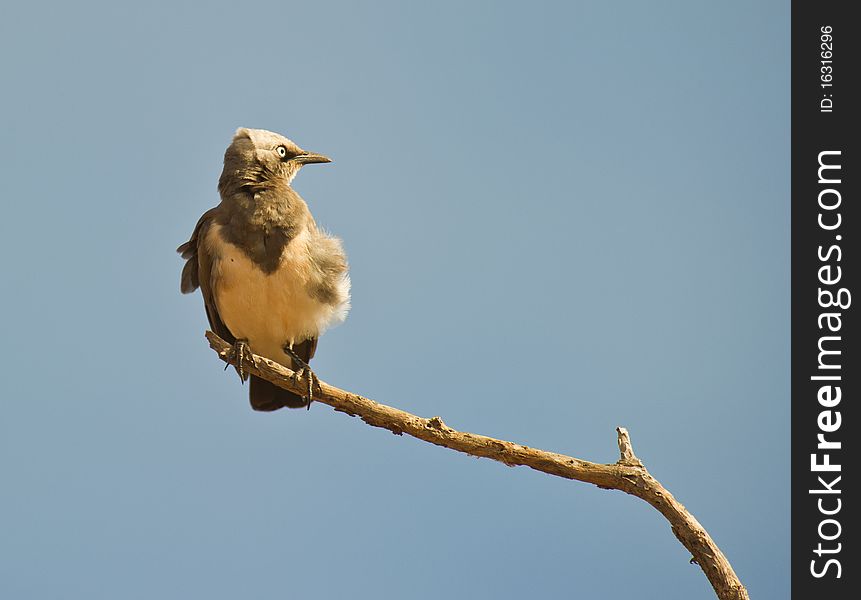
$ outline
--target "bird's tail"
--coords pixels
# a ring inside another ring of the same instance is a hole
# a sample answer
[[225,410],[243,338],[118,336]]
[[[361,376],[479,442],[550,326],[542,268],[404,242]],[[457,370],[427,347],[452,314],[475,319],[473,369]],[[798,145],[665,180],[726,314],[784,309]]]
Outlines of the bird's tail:
[[[304,397],[279,387],[261,378],[250,376],[250,402],[253,409],[257,411],[271,412],[285,407],[292,408],[302,408],[308,406],[308,399]],[[293,351],[298,358],[302,360],[305,367],[315,353],[318,338],[314,337],[303,341],[293,346]],[[291,357],[285,355],[283,364],[289,368],[295,371],[304,365],[297,364]]]
[[250,379],[249,396],[251,405],[254,410],[268,412],[277,410],[284,407],[295,408],[302,408],[307,406],[307,399],[301,396],[275,385],[268,381],[252,375]]

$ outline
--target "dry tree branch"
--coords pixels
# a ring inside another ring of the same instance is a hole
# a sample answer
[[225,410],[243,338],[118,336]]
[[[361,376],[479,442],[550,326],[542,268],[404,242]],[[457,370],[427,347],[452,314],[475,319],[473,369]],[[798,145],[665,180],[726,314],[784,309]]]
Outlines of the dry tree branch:
[[[670,522],[673,533],[692,555],[691,561],[699,565],[721,600],[749,600],[748,594],[726,558],[699,522],[656,480],[652,477],[634,453],[627,429],[617,428],[620,460],[613,464],[594,463],[489,437],[455,430],[449,427],[438,417],[422,418],[321,382],[321,390],[315,394],[315,401],[331,406],[337,411],[360,417],[366,424],[386,429],[398,435],[405,433],[418,439],[474,456],[489,458],[511,466],[523,465],[548,474],[593,484],[605,489],[616,489],[640,498],[652,505]],[[252,355],[252,359],[243,363],[244,370],[301,395],[307,391],[307,382],[301,378],[294,380],[292,370],[263,357]],[[212,347],[225,362],[234,364],[232,346],[210,331],[206,335]]]

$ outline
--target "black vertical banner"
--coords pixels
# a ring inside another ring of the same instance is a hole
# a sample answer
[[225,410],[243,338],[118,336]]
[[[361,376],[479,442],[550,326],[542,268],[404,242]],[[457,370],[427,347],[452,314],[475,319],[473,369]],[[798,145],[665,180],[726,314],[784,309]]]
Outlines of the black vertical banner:
[[858,237],[861,233],[858,190],[859,166],[857,112],[861,108],[858,91],[861,72],[861,24],[848,15],[852,3],[797,1],[792,2],[792,233],[792,593],[797,598],[838,599],[861,598],[858,521],[859,486],[861,425],[858,421],[861,386],[861,362],[857,312],[860,304]]

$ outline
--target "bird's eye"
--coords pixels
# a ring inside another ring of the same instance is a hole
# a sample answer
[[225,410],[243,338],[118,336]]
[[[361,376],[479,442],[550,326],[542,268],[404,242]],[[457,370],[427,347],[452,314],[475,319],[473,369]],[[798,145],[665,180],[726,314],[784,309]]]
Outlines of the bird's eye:
[[277,153],[281,158],[285,158],[287,155],[287,149],[283,146],[278,146],[276,150]]

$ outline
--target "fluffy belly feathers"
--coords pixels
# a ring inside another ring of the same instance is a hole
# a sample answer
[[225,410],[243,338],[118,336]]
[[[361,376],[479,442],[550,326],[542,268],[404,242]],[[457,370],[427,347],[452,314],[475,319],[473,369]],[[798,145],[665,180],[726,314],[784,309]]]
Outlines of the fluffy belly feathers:
[[213,257],[211,285],[215,302],[221,319],[236,338],[247,340],[254,352],[280,362],[285,356],[282,349],[285,344],[296,343],[318,335],[329,326],[344,319],[349,306],[349,278],[344,274],[340,301],[333,304],[324,303],[308,294],[314,275],[314,266],[309,258],[308,245],[312,240],[310,232],[304,231],[284,247],[279,268],[271,273],[265,273],[237,247],[221,238],[219,225],[215,224],[208,230],[206,242],[211,248]]

